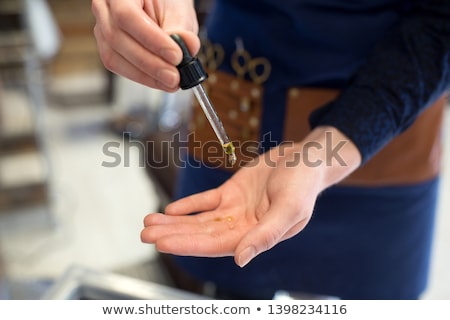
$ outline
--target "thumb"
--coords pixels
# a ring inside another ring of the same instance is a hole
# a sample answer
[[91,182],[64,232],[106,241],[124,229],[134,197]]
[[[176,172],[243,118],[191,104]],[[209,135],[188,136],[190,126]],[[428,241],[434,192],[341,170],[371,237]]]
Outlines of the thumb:
[[254,228],[245,235],[240,242],[236,248],[235,253],[235,263],[241,267],[243,267],[248,264],[251,260],[261,253],[267,251],[273,247],[281,240],[282,236],[281,232],[268,224],[258,223]]
[[279,204],[273,203],[261,220],[243,237],[237,246],[235,252],[235,263],[241,267],[243,267],[251,261],[255,257],[261,253],[266,251],[272,248],[279,243],[297,234],[305,227],[309,220],[310,219],[306,216],[300,219],[298,214],[293,210],[290,215],[286,210],[287,206],[279,201]]
[[[172,0],[170,1],[166,1],[164,19],[161,20],[160,26],[168,35],[177,34],[183,39],[192,56],[195,56],[198,52],[201,46],[198,34],[199,29],[197,17],[195,9],[189,0],[180,2],[179,0]],[[178,48],[180,55],[179,63],[182,58],[181,54],[181,50]]]
[[158,35],[153,34],[151,38],[141,43],[151,42],[156,45],[156,49],[149,46],[150,51],[154,52],[171,65],[178,65],[182,59],[182,52],[180,48],[170,36],[176,33],[180,35],[186,44],[191,54],[196,55],[200,48],[200,41],[198,37],[198,24],[195,10],[192,1],[167,0],[161,1],[155,1],[145,0],[143,3],[143,10],[151,20],[147,23],[152,27],[156,27],[157,30],[151,29]]
[[[168,35],[177,34],[181,37],[189,50],[190,53],[193,57],[196,56],[200,48],[200,40],[198,36],[192,32],[184,30],[176,29],[167,29],[169,30],[164,30],[166,31]],[[179,53],[179,59],[177,64],[181,62],[182,58],[182,52],[180,48],[175,42],[173,39],[171,40]]]

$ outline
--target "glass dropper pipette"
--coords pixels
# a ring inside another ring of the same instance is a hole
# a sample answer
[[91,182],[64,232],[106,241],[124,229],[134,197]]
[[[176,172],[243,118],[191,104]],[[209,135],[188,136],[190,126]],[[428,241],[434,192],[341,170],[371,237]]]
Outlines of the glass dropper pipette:
[[223,148],[224,152],[228,155],[229,161],[233,166],[236,162],[237,158],[235,152],[235,148],[232,142],[230,141],[220,120],[201,83],[206,80],[208,76],[198,59],[191,56],[182,38],[177,34],[172,34],[171,37],[181,48],[183,55],[182,62],[177,67],[180,74],[180,88],[184,90],[188,89],[192,89],[204,113]]

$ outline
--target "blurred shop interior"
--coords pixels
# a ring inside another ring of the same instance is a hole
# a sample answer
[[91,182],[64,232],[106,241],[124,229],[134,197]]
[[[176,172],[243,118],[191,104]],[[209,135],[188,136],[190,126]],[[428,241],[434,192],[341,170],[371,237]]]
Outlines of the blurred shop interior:
[[[85,298],[132,298],[155,299],[192,297],[171,288],[170,279],[156,261],[154,247],[141,243],[139,236],[144,216],[165,206],[171,194],[177,168],[160,165],[176,158],[176,148],[169,144],[174,133],[182,131],[189,116],[189,91],[167,94],[144,87],[109,72],[101,65],[92,31],[94,24],[90,0],[0,0],[0,299]],[[450,169],[444,167],[430,285],[424,299],[450,299],[450,176]],[[445,134],[445,166],[450,160],[450,129]],[[200,20],[206,15],[210,1],[203,1],[197,7]],[[114,163],[110,150],[116,150],[121,163]],[[155,166],[144,165],[148,147],[152,149],[148,161]]]

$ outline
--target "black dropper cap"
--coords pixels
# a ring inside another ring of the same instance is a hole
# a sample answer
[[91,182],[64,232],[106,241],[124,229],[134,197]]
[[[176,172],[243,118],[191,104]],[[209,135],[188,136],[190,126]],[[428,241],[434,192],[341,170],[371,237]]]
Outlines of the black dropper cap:
[[180,75],[180,87],[184,90],[189,89],[195,86],[200,84],[209,77],[203,68],[200,62],[197,57],[192,57],[184,42],[181,37],[177,34],[172,34],[171,37],[180,47],[183,54],[183,58],[181,62],[177,67],[179,71]]

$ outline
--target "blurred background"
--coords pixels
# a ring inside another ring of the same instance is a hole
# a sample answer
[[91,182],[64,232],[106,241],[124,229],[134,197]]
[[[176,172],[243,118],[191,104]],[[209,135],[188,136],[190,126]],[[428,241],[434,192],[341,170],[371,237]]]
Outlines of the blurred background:
[[[190,97],[186,92],[168,95],[136,84],[110,73],[104,69],[99,59],[92,31],[94,24],[90,0],[0,0],[0,299],[38,299],[73,266],[81,266],[93,270],[121,275],[146,281],[171,285],[167,276],[155,261],[153,246],[141,244],[139,236],[144,216],[165,206],[171,194],[176,170],[170,163],[176,163],[178,142],[171,146],[174,133],[181,131],[190,111],[186,102]],[[450,299],[450,201],[444,195],[450,194],[450,172],[447,165],[450,159],[450,131],[445,133],[445,152],[444,171],[434,245],[430,286],[423,299]],[[197,2],[200,21],[206,15],[210,1]],[[450,118],[447,111],[447,129],[450,124]]]

